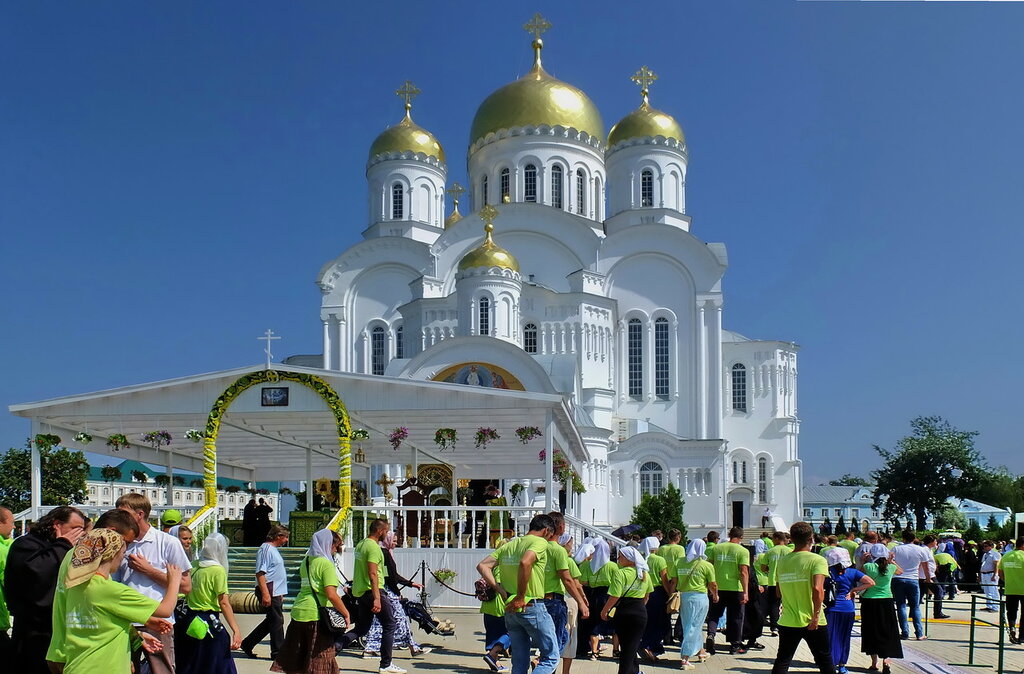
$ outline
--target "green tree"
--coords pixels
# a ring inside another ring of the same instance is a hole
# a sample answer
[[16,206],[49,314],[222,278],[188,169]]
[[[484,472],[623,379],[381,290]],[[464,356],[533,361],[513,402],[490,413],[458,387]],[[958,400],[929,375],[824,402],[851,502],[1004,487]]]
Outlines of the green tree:
[[966,527],[967,523],[966,518],[959,508],[948,502],[935,513],[935,529],[951,529],[961,531]]
[[986,533],[991,537],[995,537],[1000,533],[1001,527],[998,523],[994,515],[990,515],[987,522],[986,527]]
[[[41,464],[42,486],[41,502],[45,505],[67,505],[84,502],[86,496],[86,482],[89,466],[82,452],[56,446],[41,445],[39,449]],[[27,445],[23,448],[10,448],[0,459],[0,503],[15,512],[29,508],[31,491],[31,448]]]
[[674,485],[670,484],[657,495],[644,494],[639,504],[634,507],[630,523],[640,525],[639,533],[644,536],[650,535],[652,531],[659,529],[666,533],[674,527],[685,532],[686,526],[683,521],[683,509],[684,501],[680,492]]
[[970,541],[972,540],[980,544],[981,540],[985,538],[985,534],[976,520],[971,520],[971,521],[963,535],[964,540]]
[[154,481],[157,486],[163,487],[167,487],[170,481],[169,477],[165,474],[158,474],[154,477]]
[[1000,467],[993,470],[986,471],[972,484],[972,488],[967,497],[981,502],[1001,508],[1009,508],[1014,512],[1024,512],[1024,475],[1016,475],[1012,473],[1005,467]]
[[145,484],[149,482],[149,475],[141,470],[133,470],[131,473],[132,477],[141,484]]
[[117,467],[108,465],[104,465],[100,471],[101,476],[103,480],[112,485],[116,481],[121,479],[123,475],[121,470]]
[[872,486],[872,483],[864,478],[847,473],[836,479],[830,481],[828,485],[835,486],[854,486],[865,487]]
[[927,513],[939,511],[950,497],[965,498],[972,490],[972,483],[987,471],[980,456],[974,446],[975,431],[960,431],[940,417],[918,417],[911,422],[912,434],[901,439],[894,450],[887,450],[877,445],[873,446],[886,463],[882,468],[871,473],[877,485],[874,494],[874,508],[884,507],[883,515],[887,520],[909,511],[915,516],[917,530],[925,530]]

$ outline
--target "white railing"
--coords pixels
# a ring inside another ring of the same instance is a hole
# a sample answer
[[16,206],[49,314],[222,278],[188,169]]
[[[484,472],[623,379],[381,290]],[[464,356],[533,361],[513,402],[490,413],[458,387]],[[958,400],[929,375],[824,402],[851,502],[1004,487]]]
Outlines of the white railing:
[[603,538],[608,542],[610,546],[623,546],[627,545],[627,541],[611,534],[593,525],[587,523],[571,515],[564,515],[566,526],[566,531],[572,536],[577,547],[583,544],[583,540],[588,537],[599,537]]
[[529,521],[536,515],[545,511],[542,507],[522,506],[499,507],[487,506],[413,506],[380,505],[376,506],[354,506],[346,537],[346,547],[359,540],[366,533],[366,525],[372,520],[378,518],[387,520],[398,537],[398,546],[402,548],[487,549],[495,547],[497,541],[528,533]]
[[193,534],[192,550],[197,550],[201,548],[203,539],[210,534],[217,531],[217,507],[202,508],[195,516],[186,522]]

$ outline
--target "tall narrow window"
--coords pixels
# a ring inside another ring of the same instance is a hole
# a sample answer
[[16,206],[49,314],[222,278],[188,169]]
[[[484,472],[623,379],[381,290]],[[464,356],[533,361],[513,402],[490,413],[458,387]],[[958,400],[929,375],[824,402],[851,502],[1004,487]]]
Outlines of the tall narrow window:
[[527,202],[537,202],[537,169],[535,165],[529,163],[524,170],[524,200]]
[[662,317],[655,320],[655,394],[660,399],[665,400],[669,399],[670,375],[670,361],[669,324],[666,318]]
[[488,176],[483,176],[481,184],[481,197],[482,205],[488,205]]
[[551,204],[554,208],[563,209],[563,168],[559,165],[554,165],[551,169]]
[[586,217],[586,197],[585,193],[586,183],[586,178],[583,169],[578,169],[576,173],[576,210],[579,215]]
[[395,183],[392,187],[392,219],[397,220],[403,219],[404,215],[404,193],[403,186],[399,183]]
[[510,196],[510,170],[507,168],[503,168],[500,173],[500,192],[501,202],[504,203],[506,198]]
[[627,337],[628,393],[630,397],[637,399],[641,398],[643,389],[642,383],[643,373],[643,333],[642,324],[639,319],[633,318],[627,323]]
[[638,472],[639,474],[641,495],[657,496],[664,488],[664,468],[658,463],[653,461],[649,461],[642,464]]
[[404,330],[403,326],[397,326],[395,334],[395,356],[398,360],[404,358]]
[[739,461],[732,461],[732,483],[739,483],[739,476],[738,471]]
[[385,332],[383,327],[379,326],[373,328],[371,335],[371,373],[375,375],[383,375],[385,370],[386,362],[386,347]]
[[524,346],[524,351],[527,353],[536,354],[538,351],[538,330],[536,324],[531,323],[524,326],[524,338],[523,342]]
[[653,172],[649,170],[644,170],[641,174],[641,207],[649,207],[653,206]]
[[744,412],[748,412],[747,395],[747,375],[745,365],[738,363],[732,367],[731,375],[732,391],[732,406],[735,411]]
[[748,466],[747,461],[741,461],[741,481],[744,485],[748,483],[748,471],[747,473]]
[[478,324],[478,334],[483,335],[490,335],[490,305],[489,298],[485,297],[481,297],[478,304],[478,315],[479,319]]
[[757,470],[758,468],[758,501],[764,503],[768,502],[767,486],[768,482],[768,465],[767,458],[761,456],[758,460]]

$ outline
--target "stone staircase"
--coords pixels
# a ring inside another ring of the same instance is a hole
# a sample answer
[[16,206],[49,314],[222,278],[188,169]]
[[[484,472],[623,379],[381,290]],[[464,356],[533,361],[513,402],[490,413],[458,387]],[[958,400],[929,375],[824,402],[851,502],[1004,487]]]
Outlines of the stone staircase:
[[[257,548],[253,547],[230,547],[228,551],[229,568],[228,575],[228,593],[243,592],[253,592],[255,585],[255,567]],[[284,600],[284,608],[286,612],[290,609],[294,599],[298,592],[300,584],[299,567],[307,548],[285,546],[278,549],[283,556],[288,575],[288,593]]]
[[775,527],[744,527],[744,536],[743,540],[750,543],[766,534],[770,537],[775,530]]

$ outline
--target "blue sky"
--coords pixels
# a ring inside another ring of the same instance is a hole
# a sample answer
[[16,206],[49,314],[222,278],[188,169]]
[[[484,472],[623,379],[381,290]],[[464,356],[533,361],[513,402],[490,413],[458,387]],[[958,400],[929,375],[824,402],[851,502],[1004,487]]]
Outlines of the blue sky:
[[[660,74],[651,102],[681,120],[689,142],[688,205],[697,237],[728,244],[725,326],[751,337],[793,340],[800,344],[801,451],[809,483],[878,467],[871,444],[893,445],[917,414],[940,414],[959,427],[981,431],[978,446],[991,463],[1024,472],[1016,415],[1019,373],[1011,356],[1022,341],[1020,253],[1022,197],[1022,5],[1015,3],[664,3],[649,21],[638,8],[611,2],[542,2],[513,12],[480,2],[386,3],[291,2],[57,3],[40,1],[0,7],[0,207],[3,353],[8,362],[4,405],[261,362],[259,336],[268,326],[284,336],[277,353],[320,353],[317,269],[354,242],[366,224],[364,161],[373,137],[402,116],[394,90],[408,77],[422,89],[413,116],[446,146],[450,178],[465,183],[464,153],[474,110],[488,93],[525,72],[530,63],[529,37],[519,28],[538,9],[555,25],[546,36],[545,63],[551,73],[586,90],[609,126],[637,105],[639,95],[628,77],[644,63]],[[1,443],[18,445],[29,432],[26,421],[0,414]]]

